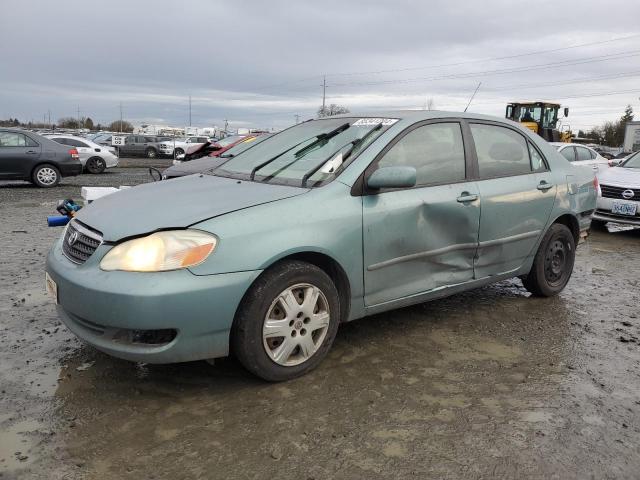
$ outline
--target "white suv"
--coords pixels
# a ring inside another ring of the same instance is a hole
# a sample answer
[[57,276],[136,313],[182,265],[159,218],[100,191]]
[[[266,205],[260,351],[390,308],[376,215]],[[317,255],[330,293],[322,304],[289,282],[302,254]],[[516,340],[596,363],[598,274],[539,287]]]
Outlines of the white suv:
[[161,154],[174,157],[185,153],[189,147],[196,145],[201,145],[210,141],[212,141],[209,137],[203,136],[191,136],[193,137],[177,138],[176,139],[162,142],[159,146],[159,150]]

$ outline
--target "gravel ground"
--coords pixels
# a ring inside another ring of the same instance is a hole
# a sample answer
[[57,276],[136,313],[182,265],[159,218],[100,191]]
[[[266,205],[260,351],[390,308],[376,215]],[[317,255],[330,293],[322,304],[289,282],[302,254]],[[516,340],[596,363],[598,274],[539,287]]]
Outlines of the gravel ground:
[[[58,198],[79,198],[80,185],[115,186],[148,182],[147,160],[122,160],[122,166],[101,175],[67,179],[56,189],[45,191],[20,182],[0,183],[0,202],[4,212],[0,240],[0,478],[59,479],[116,479],[247,478],[312,479],[346,478],[537,479],[638,478],[640,470],[640,262],[640,230],[596,230],[578,250],[574,274],[566,290],[557,298],[532,299],[516,279],[437,301],[390,312],[342,326],[329,357],[311,375],[283,384],[266,384],[250,376],[232,359],[223,359],[212,366],[204,362],[158,366],[130,363],[109,357],[81,343],[61,325],[44,290],[44,256],[61,230],[46,227],[45,216],[53,213]],[[171,161],[155,159],[153,166],[167,166]]]

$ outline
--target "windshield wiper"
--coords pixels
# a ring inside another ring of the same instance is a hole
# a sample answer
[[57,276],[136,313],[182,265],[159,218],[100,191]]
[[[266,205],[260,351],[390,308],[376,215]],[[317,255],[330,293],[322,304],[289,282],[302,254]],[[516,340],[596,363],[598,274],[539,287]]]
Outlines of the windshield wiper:
[[[346,123],[327,133],[323,133],[311,138],[304,140],[253,168],[250,174],[250,180],[253,181],[255,177],[256,172],[279,158],[290,151],[303,144],[311,140],[315,140],[311,144],[304,147],[293,155],[296,156],[295,160],[283,168],[285,168],[289,166],[300,158],[305,154],[306,154],[308,149],[341,133],[345,130],[350,127],[350,123]],[[272,178],[273,174],[269,177]]]
[[311,177],[329,161],[337,155],[345,148],[351,146],[349,150],[342,156],[342,164],[353,152],[357,148],[361,145],[375,132],[381,129],[383,125],[381,121],[362,137],[354,140],[344,145],[321,162],[317,164],[302,177],[302,187],[306,187],[307,181]]

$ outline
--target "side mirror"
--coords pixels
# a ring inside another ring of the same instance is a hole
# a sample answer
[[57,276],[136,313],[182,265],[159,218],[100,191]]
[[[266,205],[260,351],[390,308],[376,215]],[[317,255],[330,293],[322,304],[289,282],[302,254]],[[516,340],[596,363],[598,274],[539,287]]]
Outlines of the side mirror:
[[569,113],[569,107],[564,107],[564,117],[568,117]]
[[417,173],[415,167],[401,166],[396,166],[392,167],[385,167],[377,169],[371,174],[367,180],[367,186],[371,189],[402,188],[410,188],[416,185],[416,179]]

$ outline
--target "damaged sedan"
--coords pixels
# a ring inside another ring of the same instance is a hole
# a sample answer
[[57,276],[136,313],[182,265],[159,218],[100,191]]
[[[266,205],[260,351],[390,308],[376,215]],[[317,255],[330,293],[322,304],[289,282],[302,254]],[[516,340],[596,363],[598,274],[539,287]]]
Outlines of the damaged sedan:
[[205,173],[135,187],[98,199],[77,213],[47,258],[47,282],[62,320],[78,337],[108,354],[133,361],[166,363],[215,358],[233,353],[248,370],[268,381],[284,381],[311,371],[327,355],[341,323],[397,308],[430,300],[517,276],[535,296],[553,296],[563,290],[572,273],[576,246],[588,230],[596,203],[597,182],[591,169],[570,164],[547,142],[511,121],[482,115],[425,111],[409,111],[360,116],[351,114],[304,122],[276,134]]

